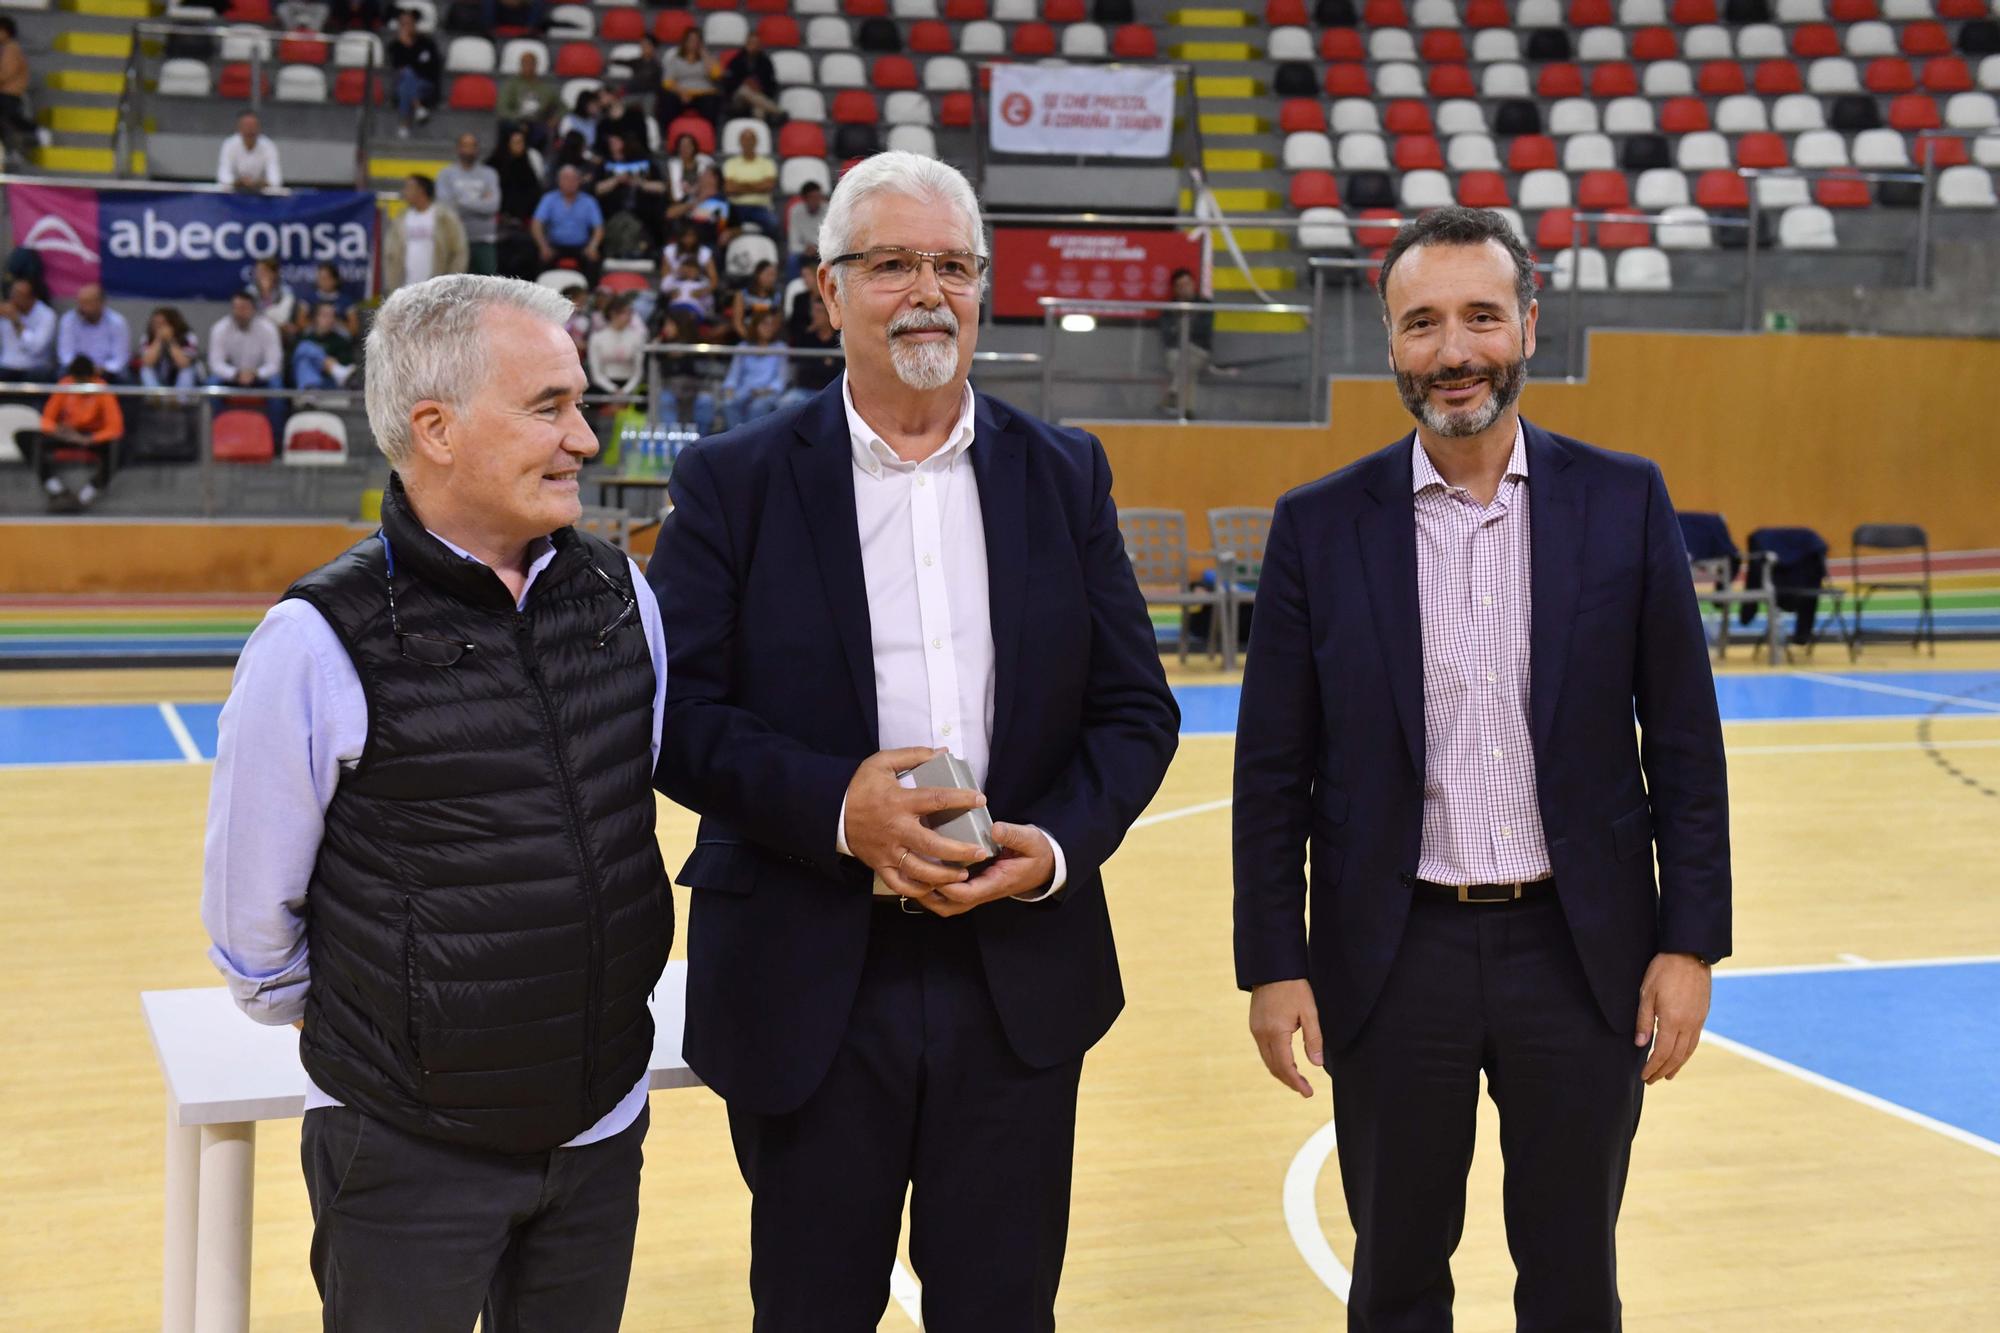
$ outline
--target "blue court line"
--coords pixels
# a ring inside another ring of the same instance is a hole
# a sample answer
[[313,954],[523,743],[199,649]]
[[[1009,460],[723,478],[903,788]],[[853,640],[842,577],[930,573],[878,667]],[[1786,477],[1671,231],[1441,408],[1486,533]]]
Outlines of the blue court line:
[[1716,971],[1709,1030],[1768,1055],[1990,1141],[2000,1142],[2000,1063],[1992,1059],[1991,1015],[2000,1010],[2000,962],[1972,961],[1963,964],[1901,967],[1888,965],[1731,977],[1726,968]]

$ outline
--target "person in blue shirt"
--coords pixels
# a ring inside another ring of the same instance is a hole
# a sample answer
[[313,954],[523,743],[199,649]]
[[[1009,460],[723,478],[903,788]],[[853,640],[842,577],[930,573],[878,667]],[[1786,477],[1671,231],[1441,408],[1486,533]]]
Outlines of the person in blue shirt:
[[[777,409],[789,379],[789,358],[782,355],[741,354],[734,357],[722,385],[723,411],[727,428],[733,429]],[[751,325],[751,346],[782,353],[788,345],[777,338],[780,317],[775,309],[756,316]]]
[[582,174],[575,166],[564,166],[558,173],[557,188],[542,196],[529,225],[544,265],[554,266],[564,259],[572,260],[594,288],[597,284],[601,263],[601,248],[604,231],[604,216],[596,200],[581,191]]
[[9,283],[7,300],[0,302],[0,380],[27,382],[53,379],[56,367],[55,348],[58,321],[54,311],[38,298],[33,281],[23,277]]
[[91,283],[79,288],[76,297],[76,307],[58,320],[56,361],[66,367],[81,356],[90,360],[104,380],[110,383],[131,383],[132,340],[127,322],[119,312],[107,306],[102,285]]

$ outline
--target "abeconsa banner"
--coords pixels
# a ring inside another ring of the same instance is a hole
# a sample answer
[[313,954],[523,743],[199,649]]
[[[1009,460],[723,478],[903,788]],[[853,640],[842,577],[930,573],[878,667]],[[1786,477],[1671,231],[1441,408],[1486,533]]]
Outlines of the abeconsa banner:
[[224,299],[247,284],[255,261],[268,256],[278,259],[285,284],[296,289],[311,287],[318,263],[331,261],[339,268],[344,295],[357,301],[367,294],[377,214],[372,194],[344,191],[272,196],[195,192],[93,190],[87,188],[10,184],[7,191],[14,244],[40,253],[52,294],[62,299],[88,283],[101,283],[109,296],[165,300]]

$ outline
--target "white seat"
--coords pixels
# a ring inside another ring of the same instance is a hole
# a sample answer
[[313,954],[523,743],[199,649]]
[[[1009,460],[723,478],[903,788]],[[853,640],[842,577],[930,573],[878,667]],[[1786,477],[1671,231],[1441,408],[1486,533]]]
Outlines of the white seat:
[[924,93],[908,90],[889,92],[884,102],[883,121],[890,125],[915,125],[928,126],[933,123],[933,113],[930,99]]
[[741,46],[747,37],[749,30],[748,22],[744,15],[731,11],[715,11],[709,13],[704,21],[702,30],[704,43],[712,50],[725,50]]
[[1335,165],[1333,141],[1325,134],[1308,131],[1289,133],[1282,142],[1281,163],[1286,171],[1313,169],[1331,171]]
[[1554,256],[1550,285],[1553,290],[1570,290],[1572,286],[1582,291],[1607,290],[1609,285],[1607,266],[1603,252],[1594,248],[1586,248],[1579,252],[1566,247]]
[[[294,412],[286,421],[282,438],[282,462],[297,466],[336,466],[344,464],[348,459],[349,439],[345,420],[335,413],[316,410]],[[295,436],[308,431],[321,433],[337,441],[338,449],[302,449],[294,454],[292,446]]]
[[1458,98],[1445,100],[1438,105],[1434,114],[1435,131],[1438,136],[1443,137],[1487,132],[1488,128],[1484,112],[1479,103],[1473,99]]
[[1373,170],[1384,171],[1390,169],[1386,144],[1380,135],[1364,132],[1354,132],[1341,135],[1338,141],[1338,155],[1339,169],[1343,171]]
[[1633,201],[1636,207],[1647,212],[1658,212],[1669,208],[1689,205],[1691,197],[1686,176],[1679,171],[1669,168],[1655,168],[1640,172],[1634,187]]
[[234,24],[222,29],[219,57],[223,62],[244,62],[261,59],[267,61],[271,58],[272,50],[269,30],[250,24]]
[[1402,207],[1407,210],[1419,210],[1452,205],[1455,201],[1450,179],[1444,172],[1432,169],[1420,169],[1407,172],[1402,176],[1400,198]]
[[1827,19],[1823,0],[1776,0],[1774,17],[1780,24],[1796,24],[1823,22]]
[[2000,136],[1988,135],[1975,140],[1972,144],[1972,160],[1979,165],[1990,168],[2000,168]]
[[1450,0],[1417,0],[1410,13],[1413,26],[1420,29],[1455,28],[1461,24],[1456,5]]
[[1361,98],[1346,98],[1335,101],[1329,111],[1329,130],[1337,136],[1356,132],[1379,133],[1381,128],[1376,105],[1372,100]]
[[1780,215],[1778,227],[1778,245],[1786,249],[1835,249],[1838,244],[1833,215],[1829,210],[1813,205],[1802,205],[1787,209]]
[[1621,290],[1644,291],[1670,291],[1673,286],[1671,267],[1668,257],[1661,249],[1652,247],[1638,247],[1623,251],[1618,255],[1613,278],[1614,286]]
[[1376,67],[1373,78],[1375,95],[1379,98],[1390,99],[1424,98],[1426,90],[1422,74],[1416,65],[1408,62],[1389,62]]
[[404,0],[396,7],[413,11],[416,15],[416,27],[419,32],[435,35],[439,26],[439,18],[436,4],[431,0]]
[[1599,170],[1611,170],[1616,168],[1616,154],[1609,136],[1598,133],[1575,134],[1563,142],[1563,170],[1572,173]]
[[740,156],[740,137],[746,129],[756,136],[758,155],[770,157],[774,151],[773,137],[769,128],[762,120],[752,117],[734,117],[725,122],[718,135],[718,157],[725,158]]
[[1747,93],[1722,97],[1713,108],[1713,122],[1715,130],[1727,134],[1739,134],[1768,131],[1769,127],[1766,105],[1762,98]]
[[24,430],[39,431],[41,427],[41,414],[39,410],[22,404],[2,404],[0,408],[0,462],[19,462],[24,459],[16,438],[19,432]]
[[1316,50],[1310,29],[1300,26],[1279,26],[1271,29],[1267,37],[1266,54],[1270,60],[1285,60],[1312,61],[1316,59]]
[[1747,24],[1737,35],[1737,58],[1748,60],[1784,59],[1789,56],[1784,32],[1774,24]]
[[446,71],[453,73],[471,73],[492,74],[497,66],[497,54],[492,43],[486,38],[475,36],[460,36],[451,39],[446,51]]
[[1457,134],[1448,140],[1446,146],[1446,159],[1451,171],[1462,172],[1479,170],[1498,171],[1502,169],[1494,139],[1489,134]]
[[307,103],[325,103],[328,99],[328,87],[325,73],[316,66],[286,65],[278,69],[274,85],[274,96],[276,101]]
[[922,76],[923,87],[930,91],[968,91],[972,85],[969,65],[957,56],[934,56],[924,64]]
[[1485,28],[1473,32],[1470,53],[1471,61],[1483,65],[1521,61],[1521,50],[1518,37],[1510,28]]
[[1655,132],[1656,123],[1652,102],[1642,97],[1623,97],[1612,100],[1605,106],[1603,116],[1603,129],[1605,133],[1621,135]]
[[596,23],[594,13],[588,5],[564,4],[555,7],[548,12],[548,35],[553,38],[588,40],[596,35]]
[[808,182],[816,182],[830,192],[832,184],[830,169],[824,159],[805,157],[788,158],[780,164],[779,185],[782,193],[789,196],[798,194]]
[[1006,22],[1021,22],[1034,21],[1039,17],[1036,0],[994,0],[991,10],[991,15],[994,20]]
[[539,71],[547,71],[553,67],[546,44],[538,40],[524,38],[510,40],[501,48],[498,65],[500,73],[510,75],[517,73],[525,55],[532,54],[536,57]]
[[1497,207],[1485,211],[1495,213],[1507,221],[1511,229],[1524,247],[1532,248],[1532,242],[1528,234],[1523,216],[1519,210],[1511,207]]
[[1641,87],[1644,95],[1651,98],[1661,98],[1692,95],[1694,86],[1691,68],[1684,60],[1660,60],[1645,65],[1641,72]]
[[1581,134],[1594,134],[1600,132],[1600,121],[1596,103],[1586,98],[1576,97],[1560,99],[1549,106],[1547,118],[1547,133],[1557,137]]
[[804,38],[804,46],[818,50],[839,50],[852,49],[853,43],[850,28],[846,18],[832,15],[824,15],[811,18],[807,23]]
[[1575,58],[1582,63],[1592,64],[1627,59],[1627,46],[1624,33],[1616,27],[1598,26],[1583,29],[1577,36]]
[[796,0],[792,7],[795,16],[802,18],[823,15],[836,15],[840,13],[840,0]]
[[958,50],[964,55],[1004,55],[1006,48],[1005,33],[998,23],[987,20],[979,20],[967,24],[960,30]]
[[886,138],[886,147],[892,151],[907,151],[921,156],[934,158],[938,156],[936,140],[931,128],[919,125],[899,125],[890,128]]
[[1825,128],[1824,108],[1820,99],[1810,94],[1797,93],[1780,96],[1770,107],[1771,128],[1782,134],[1795,134]]
[[1851,23],[1844,34],[1843,47],[1847,55],[1857,60],[1897,55],[1897,44],[1893,29],[1886,23],[1873,20]]
[[1792,163],[1799,168],[1817,169],[1844,167],[1850,165],[1846,141],[1840,133],[1828,129],[1803,133],[1792,142]]
[[811,56],[801,50],[788,48],[768,51],[773,67],[773,71],[780,88],[813,82],[815,71]]
[[1853,61],[1842,57],[1824,57],[1810,62],[1806,71],[1806,80],[1809,91],[1821,95],[1829,95],[1860,92],[1861,88],[1859,74]]
[[586,91],[601,92],[605,86],[602,80],[591,77],[577,77],[564,82],[559,90],[559,101],[563,107],[574,107],[580,94]]
[[1868,170],[1900,170],[1910,167],[1911,161],[1906,141],[1902,133],[1893,129],[1880,128],[1860,132],[1855,136],[1852,146],[1852,158],[1854,166]]
[[571,269],[551,269],[541,272],[536,279],[537,283],[552,290],[565,293],[574,288],[584,288],[588,286],[588,281],[581,272]]
[[1297,239],[1300,248],[1307,251],[1344,250],[1353,248],[1354,242],[1345,214],[1339,208],[1315,207],[1304,210],[1300,215]]
[[1572,196],[1569,177],[1561,171],[1552,169],[1537,169],[1525,173],[1521,176],[1515,197],[1522,211],[1539,212],[1549,209],[1571,206]]
[[1666,208],[1655,231],[1655,241],[1662,249],[1714,249],[1713,235],[1706,211],[1697,206]]
[[1713,131],[1697,131],[1682,136],[1677,143],[1676,164],[1684,173],[1715,169],[1728,169],[1733,165],[1728,142],[1722,135]]
[[203,61],[185,58],[163,60],[158,74],[157,93],[162,96],[207,97],[211,91],[211,81],[208,65]]
[[2000,54],[1984,56],[1977,68],[1976,81],[1980,89],[1990,92],[2000,92]]
[[824,123],[827,119],[827,110],[824,96],[817,88],[803,87],[789,87],[781,90],[778,99],[780,107],[789,119]]
[[1379,28],[1371,31],[1368,46],[1369,59],[1376,64],[1398,61],[1415,61],[1417,57],[1414,39],[1406,29],[1396,28]]
[[1074,59],[1103,59],[1109,54],[1109,43],[1107,33],[1101,25],[1091,22],[1076,22],[1062,26],[1060,49],[1062,56]]
[[1621,27],[1629,28],[1653,25],[1664,25],[1667,21],[1664,0],[1621,0],[1618,9],[1618,21]]
[[818,69],[817,82],[822,88],[847,89],[866,89],[869,85],[867,71],[861,56],[850,51],[832,51],[821,56]]
[[1520,28],[1559,28],[1565,26],[1566,20],[1559,0],[1520,0],[1514,14],[1514,26]]
[[1480,91],[1482,96],[1489,99],[1514,98],[1525,98],[1531,96],[1531,86],[1527,70],[1524,65],[1517,63],[1499,63],[1486,66],[1481,72]]
[[372,63],[378,65],[384,64],[382,40],[373,32],[350,31],[340,34],[335,42],[332,54],[332,64],[338,68],[364,68]]
[[1992,95],[1978,92],[1964,92],[1950,96],[1943,111],[1946,126],[1959,129],[1982,129],[2000,127],[2000,105]]
[[1936,17],[1931,0],[1883,0],[1881,11],[1884,18],[1893,21],[1928,20]]
[[1682,38],[1682,56],[1689,61],[1726,60],[1735,57],[1736,52],[1728,29],[1718,24],[1702,24],[1688,28]]
[[895,18],[907,20],[936,19],[940,13],[935,0],[894,0],[892,11]]
[[1982,167],[1970,165],[1958,165],[1946,169],[1938,175],[1936,186],[1936,201],[1939,207],[1954,208],[1992,208],[2000,204],[1995,192],[1992,176]]
[[1761,175],[1752,179],[1752,185],[1760,210],[1775,213],[1786,209],[1811,204],[1810,182],[1804,177],[1785,175]]

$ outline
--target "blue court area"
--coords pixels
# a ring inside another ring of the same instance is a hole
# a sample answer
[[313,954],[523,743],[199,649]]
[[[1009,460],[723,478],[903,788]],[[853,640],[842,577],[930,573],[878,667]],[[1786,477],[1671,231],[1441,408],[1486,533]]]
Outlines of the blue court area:
[[1855,967],[1761,975],[1730,976],[1725,966],[1716,973],[1709,1030],[1802,1068],[1987,1139],[2000,1143],[2000,1063],[1992,1059],[1992,1015],[2000,1010],[2000,962],[1971,960],[1943,965]]

